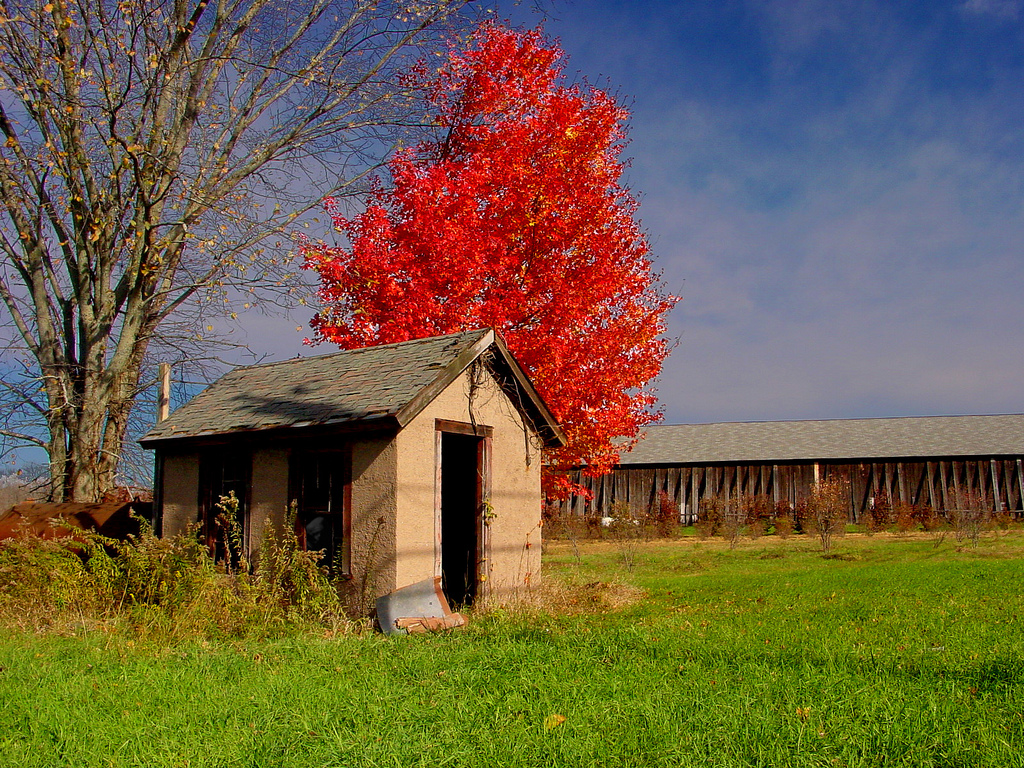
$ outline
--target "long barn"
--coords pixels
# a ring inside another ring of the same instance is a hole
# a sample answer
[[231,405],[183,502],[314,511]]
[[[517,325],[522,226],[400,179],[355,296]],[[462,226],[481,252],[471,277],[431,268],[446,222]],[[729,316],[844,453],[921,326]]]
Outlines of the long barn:
[[819,480],[838,475],[850,480],[850,520],[859,521],[883,492],[888,500],[942,511],[953,508],[955,499],[974,492],[989,500],[994,511],[1008,511],[1018,517],[1024,509],[1024,414],[1006,415],[925,417],[667,425],[652,426],[631,452],[623,454],[620,465],[608,475],[592,479],[577,470],[571,478],[592,493],[591,500],[578,495],[563,502],[562,512],[593,516],[611,515],[614,504],[624,502],[637,512],[652,511],[663,493],[678,506],[683,523],[693,523],[701,502],[713,497],[761,496],[795,505]]

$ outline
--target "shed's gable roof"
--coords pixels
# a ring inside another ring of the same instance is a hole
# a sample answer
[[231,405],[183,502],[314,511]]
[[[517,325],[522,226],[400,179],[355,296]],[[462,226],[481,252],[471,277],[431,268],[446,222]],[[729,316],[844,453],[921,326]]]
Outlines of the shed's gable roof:
[[153,428],[140,442],[147,447],[169,440],[198,439],[244,432],[338,426],[356,427],[404,426],[487,350],[495,351],[484,360],[502,388],[515,395],[512,399],[549,445],[565,441],[558,425],[516,361],[491,329],[480,330],[344,351],[325,355],[239,368],[226,374]]
[[651,464],[691,464],[777,462],[825,460],[1024,455],[1024,415],[1007,415],[922,417],[669,425],[652,426],[631,452],[621,455],[622,465]]

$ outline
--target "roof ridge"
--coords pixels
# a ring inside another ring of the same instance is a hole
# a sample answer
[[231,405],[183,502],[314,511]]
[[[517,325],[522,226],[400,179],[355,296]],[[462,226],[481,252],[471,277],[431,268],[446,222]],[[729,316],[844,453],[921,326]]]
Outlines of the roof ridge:
[[800,419],[766,420],[729,421],[713,422],[697,422],[670,424],[658,424],[650,425],[644,429],[655,429],[665,427],[689,427],[706,426],[749,425],[792,424],[825,423],[898,421],[948,419],[977,418],[1024,417],[1024,413],[999,413],[995,414],[956,414],[917,416],[854,417],[845,417],[826,419]]
[[298,356],[284,360],[264,362],[237,366],[229,371],[226,375],[240,371],[261,368],[268,368],[274,366],[305,363],[335,357],[341,355],[350,355],[367,351],[385,349],[403,345],[433,341],[486,332],[488,327],[471,330],[418,338],[378,345],[368,344],[364,346],[348,349],[342,349],[318,355],[313,355],[302,357]]

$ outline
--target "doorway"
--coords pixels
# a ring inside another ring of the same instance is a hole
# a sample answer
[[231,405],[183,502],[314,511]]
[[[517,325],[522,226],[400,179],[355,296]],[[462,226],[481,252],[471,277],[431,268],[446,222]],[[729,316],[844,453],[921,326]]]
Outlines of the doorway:
[[440,431],[440,560],[442,585],[446,598],[455,609],[471,605],[478,595],[480,580],[480,567],[484,557],[482,506],[485,495],[485,437],[458,432]]

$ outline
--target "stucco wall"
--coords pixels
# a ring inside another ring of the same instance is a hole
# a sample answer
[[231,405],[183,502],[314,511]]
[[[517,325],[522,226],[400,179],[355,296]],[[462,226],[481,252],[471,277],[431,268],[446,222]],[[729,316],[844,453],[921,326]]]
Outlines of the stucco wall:
[[183,534],[196,522],[198,514],[198,454],[193,452],[163,454],[162,521],[162,532],[165,537]]
[[[347,609],[355,615],[364,615],[369,612],[376,597],[395,589],[395,512],[396,448],[390,435],[358,439],[340,437],[318,443],[321,448],[338,448],[345,440],[351,440],[351,539],[351,579],[341,583],[340,593]],[[281,530],[288,506],[290,454],[295,446],[257,448],[253,450],[252,485],[250,499],[249,551],[254,556],[264,535],[271,529]],[[302,449],[316,448],[302,442]],[[344,454],[337,452],[337,459],[342,462]]]
[[283,524],[289,500],[288,491],[289,451],[285,448],[265,448],[253,451],[251,472],[250,513],[246,545],[249,555],[255,553],[264,537],[269,533],[272,527],[279,530]]
[[[287,505],[288,451],[282,448],[270,448],[252,451],[250,507],[251,513],[246,544],[250,554],[257,549],[269,523],[281,526]],[[162,510],[163,518],[163,536],[183,535],[198,520],[199,488],[199,452],[164,453]]]
[[437,510],[437,454],[436,419],[492,426],[490,496],[493,513],[486,528],[486,580],[480,585],[483,598],[498,598],[539,582],[541,558],[541,522],[540,447],[536,437],[528,432],[519,413],[488,372],[479,369],[474,388],[469,370],[437,396],[397,437],[397,467],[398,471],[396,537],[397,554],[396,585],[400,587],[439,575],[439,550]]
[[396,533],[395,524],[397,453],[394,439],[388,435],[352,443],[351,512],[351,580],[343,587],[342,596],[350,612],[362,615],[369,613],[376,598],[393,590],[396,585]]

